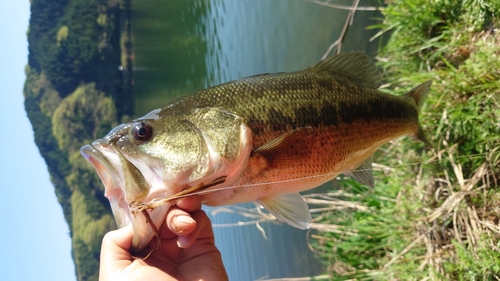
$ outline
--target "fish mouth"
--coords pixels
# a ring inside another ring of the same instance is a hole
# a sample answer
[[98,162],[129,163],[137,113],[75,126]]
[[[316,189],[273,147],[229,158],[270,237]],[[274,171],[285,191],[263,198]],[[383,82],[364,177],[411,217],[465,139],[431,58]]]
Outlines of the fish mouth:
[[125,199],[123,192],[120,186],[121,180],[118,173],[102,152],[94,147],[91,143],[80,148],[81,154],[91,163],[105,187],[105,196],[109,199],[115,219],[119,228],[123,227],[131,223],[129,206],[124,199]]
[[121,161],[129,161],[122,157],[121,160],[118,156],[119,151],[113,146],[106,143],[102,140],[98,140],[90,144],[83,146],[80,151],[83,156],[91,163],[105,187],[105,195],[109,200],[115,220],[119,228],[132,224],[134,231],[134,235],[132,242],[131,252],[137,254],[147,247],[152,239],[156,236],[158,238],[158,231],[165,220],[170,204],[165,204],[157,207],[152,210],[144,210],[141,212],[133,212],[134,206],[151,201],[149,196],[131,202],[127,202],[127,190],[125,181],[126,177],[121,167],[125,164]]

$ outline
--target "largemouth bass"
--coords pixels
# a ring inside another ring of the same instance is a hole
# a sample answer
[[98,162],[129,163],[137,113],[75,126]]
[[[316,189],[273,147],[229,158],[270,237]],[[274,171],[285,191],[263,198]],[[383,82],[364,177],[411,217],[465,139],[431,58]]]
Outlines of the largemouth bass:
[[400,97],[377,90],[381,83],[377,68],[366,55],[359,53],[346,53],[334,56],[302,71],[288,73],[262,74],[215,86],[177,100],[127,124],[118,125],[103,138],[81,148],[81,152],[92,164],[103,182],[119,227],[130,224],[134,227],[133,250],[141,250],[150,242],[163,222],[171,203],[168,199],[175,195],[192,193],[203,189],[202,199],[205,205],[215,206],[255,201],[259,203],[279,220],[301,229],[309,228],[311,217],[307,205],[299,193],[318,186],[344,173],[373,188],[371,156],[383,144],[399,136],[409,135],[428,143],[418,120],[418,114],[432,84],[429,80]]

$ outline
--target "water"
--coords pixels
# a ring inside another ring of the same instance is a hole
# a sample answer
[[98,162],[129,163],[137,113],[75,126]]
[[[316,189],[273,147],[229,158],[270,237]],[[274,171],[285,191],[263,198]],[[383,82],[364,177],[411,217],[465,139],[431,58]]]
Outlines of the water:
[[[159,0],[132,0],[132,26],[133,34],[135,115],[140,116],[178,97],[209,86],[251,75],[262,73],[299,70],[315,64],[339,35],[344,24],[347,11],[334,9],[301,0],[171,0],[167,2]],[[210,214],[221,208],[206,208],[215,226],[216,243],[220,250],[231,280],[254,280],[262,278],[276,278],[309,276],[322,273],[326,270],[314,256],[307,246],[308,232],[285,225],[268,222],[260,224],[267,237],[267,241],[255,223],[241,226],[227,226],[235,223],[251,220],[235,213]],[[368,11],[358,11],[353,25],[349,30],[342,47],[342,51],[362,51],[374,55],[378,42],[369,43],[368,39],[377,31],[365,30],[366,26],[377,23],[373,19],[381,15]],[[375,5],[377,1],[361,1],[363,6]],[[336,4],[350,5],[352,1],[332,1]]]

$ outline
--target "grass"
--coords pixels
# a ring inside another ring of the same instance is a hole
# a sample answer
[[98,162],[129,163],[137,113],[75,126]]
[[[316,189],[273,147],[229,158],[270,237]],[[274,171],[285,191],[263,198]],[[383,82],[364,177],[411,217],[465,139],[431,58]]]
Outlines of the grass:
[[421,122],[435,148],[426,151],[420,143],[407,139],[400,139],[382,148],[375,162],[384,164],[375,166],[376,189],[369,190],[350,181],[339,181],[337,191],[311,196],[307,200],[331,201],[332,210],[319,212],[313,225],[320,232],[311,236],[311,246],[328,265],[328,272],[333,280],[500,280],[500,93],[500,1],[452,1],[405,0],[389,3],[383,11],[384,19],[380,26],[382,36],[389,36],[387,43],[379,53],[378,59],[386,80],[385,90],[398,95],[427,80],[434,80],[431,92],[421,113]]

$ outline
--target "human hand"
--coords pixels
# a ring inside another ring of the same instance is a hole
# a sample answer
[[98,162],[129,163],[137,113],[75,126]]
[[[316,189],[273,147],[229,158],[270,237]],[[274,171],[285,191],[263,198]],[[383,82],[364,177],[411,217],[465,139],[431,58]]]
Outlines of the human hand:
[[[99,281],[140,280],[148,280],[152,281],[159,280],[183,280],[187,281],[194,280],[228,280],[227,274],[223,265],[221,255],[214,243],[214,236],[211,223],[205,212],[201,208],[200,196],[191,196],[178,201],[176,205],[169,210],[166,221],[162,226],[161,237],[161,248],[151,254],[146,260],[134,259],[130,252],[133,235],[133,228],[129,226],[107,233],[103,239],[101,251]],[[154,238],[151,244],[152,249],[156,246],[156,242]]]

